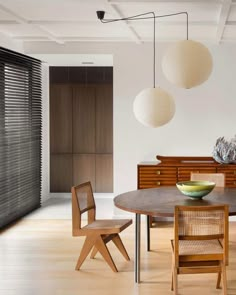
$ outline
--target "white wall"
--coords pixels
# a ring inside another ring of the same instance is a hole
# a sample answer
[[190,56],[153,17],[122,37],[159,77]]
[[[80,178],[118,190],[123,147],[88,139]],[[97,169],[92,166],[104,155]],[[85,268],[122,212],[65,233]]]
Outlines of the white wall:
[[21,41],[17,41],[10,38],[4,34],[2,33],[0,33],[0,46],[5,48],[9,49],[23,53],[24,52],[23,43]]
[[[137,164],[142,161],[155,161],[155,155],[183,155],[210,156],[216,140],[219,136],[233,137],[235,133],[236,118],[235,114],[236,106],[236,45],[232,44],[226,45],[212,45],[208,46],[213,56],[214,64],[213,72],[208,81],[201,85],[189,90],[180,89],[172,85],[163,77],[160,65],[161,57],[167,44],[158,45],[157,52],[157,81],[160,86],[171,93],[174,97],[176,102],[176,113],[171,123],[156,129],[152,129],[142,126],[134,117],[132,110],[132,105],[134,98],[141,89],[152,86],[152,44],[144,44],[140,45],[127,43],[119,44],[84,43],[80,44],[72,43],[59,46],[45,42],[43,46],[29,43],[25,45],[25,53],[63,54],[67,53],[88,54],[98,53],[103,54],[113,54],[114,68],[114,195],[137,188]],[[48,146],[48,135],[49,125],[44,125],[43,132],[48,134],[44,137],[44,145]],[[49,166],[44,164],[44,179],[49,181]]]

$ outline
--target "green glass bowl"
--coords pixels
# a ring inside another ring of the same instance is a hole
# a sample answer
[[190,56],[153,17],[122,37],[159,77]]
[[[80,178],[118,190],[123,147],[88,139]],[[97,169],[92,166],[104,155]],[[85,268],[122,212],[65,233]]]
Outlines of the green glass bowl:
[[215,186],[215,183],[210,181],[183,181],[185,182],[180,182],[176,183],[177,188],[185,195],[193,199],[201,199],[212,191]]

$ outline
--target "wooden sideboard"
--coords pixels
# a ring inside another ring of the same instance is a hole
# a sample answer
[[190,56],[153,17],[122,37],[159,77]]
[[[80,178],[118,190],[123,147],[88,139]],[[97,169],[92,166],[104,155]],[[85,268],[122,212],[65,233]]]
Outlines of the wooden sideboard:
[[150,188],[164,186],[174,186],[177,182],[190,180],[190,176],[191,172],[200,173],[225,173],[225,183],[226,187],[236,187],[236,164],[220,164],[215,161],[212,157],[175,157],[159,156],[158,154],[157,158],[158,162],[140,163],[137,168],[137,185],[138,189]]

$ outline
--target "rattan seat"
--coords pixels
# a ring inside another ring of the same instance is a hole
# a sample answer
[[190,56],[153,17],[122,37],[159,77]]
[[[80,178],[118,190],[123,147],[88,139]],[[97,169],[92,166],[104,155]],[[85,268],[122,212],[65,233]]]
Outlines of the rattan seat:
[[[214,254],[212,255],[218,254],[222,254],[223,252],[223,248],[221,244],[220,240],[180,240],[179,243],[179,251],[180,261],[182,255],[205,255]],[[172,240],[172,250],[174,246],[173,244],[175,242]]]

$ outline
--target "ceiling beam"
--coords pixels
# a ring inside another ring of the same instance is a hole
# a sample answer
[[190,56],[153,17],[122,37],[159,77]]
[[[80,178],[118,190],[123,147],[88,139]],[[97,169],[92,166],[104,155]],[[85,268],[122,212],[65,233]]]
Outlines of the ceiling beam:
[[[58,38],[61,43],[70,42],[112,42],[116,43],[117,42],[130,42],[130,38],[121,38],[113,37],[115,38],[105,37],[98,37],[100,38],[92,37],[83,37],[69,36],[65,36],[63,37],[58,37]],[[14,36],[16,37],[12,37],[12,39],[20,41],[43,41],[47,42],[50,41],[47,37],[43,36]]]
[[227,21],[226,24],[228,26],[236,26],[236,21]]
[[7,13],[12,17],[15,19],[13,20],[20,24],[29,25],[30,25],[36,28],[41,30],[46,36],[46,37],[52,41],[56,41],[54,42],[61,44],[64,43],[61,41],[56,37],[52,34],[46,29],[41,26],[36,25],[32,24],[31,24],[25,19],[19,15],[14,12],[10,9],[1,4],[0,5],[0,10],[1,10]]
[[[32,20],[27,22],[28,24],[39,25],[43,25],[41,26],[48,25],[66,25],[75,24],[83,26],[90,25],[94,24],[94,21],[90,21],[72,20]],[[214,26],[218,25],[218,22],[212,21],[193,21],[189,20],[189,25],[194,26]],[[181,25],[186,26],[186,22],[185,20],[177,21],[171,21],[171,19],[168,20],[163,18],[164,19],[158,19],[158,25],[164,24],[165,25]],[[12,21],[0,20],[0,25],[14,25],[18,23],[16,21]],[[136,22],[135,25],[140,27],[145,26],[149,26],[151,21],[150,20],[146,22]],[[127,21],[128,25],[132,24],[132,21]],[[227,24],[229,23],[230,24],[235,22],[231,21],[233,22],[227,22]]]
[[224,0],[222,3],[219,19],[218,26],[217,25],[216,39],[217,43],[220,43],[223,37],[223,35],[226,23],[229,15],[232,2],[232,0]]
[[[148,1],[142,0],[110,0],[110,3],[115,4],[146,4],[144,5],[152,4],[165,3],[163,2],[170,4],[179,4],[183,3],[192,4],[208,4],[206,5],[213,4],[221,4],[222,2],[222,0],[184,0],[147,0]],[[236,0],[232,0],[235,1],[236,1]]]
[[[129,25],[127,21],[121,21],[121,23],[123,23],[128,30],[131,37],[135,42],[139,44],[141,43],[141,39],[138,35],[136,31]],[[110,0],[107,0],[107,4],[111,5],[110,6],[117,18],[123,18],[128,16],[123,16],[121,12],[119,10],[116,5],[112,4]]]
[[[65,36],[63,37],[59,37],[59,40],[64,43],[69,42],[93,42],[98,43],[102,42],[115,43],[129,43],[131,39],[127,38],[120,38],[114,37],[116,38],[105,37],[101,38],[91,37],[83,37],[69,36]],[[34,41],[48,42],[50,41],[47,37],[43,36],[15,36],[17,37],[12,37],[12,39],[25,42],[36,42]],[[159,37],[158,42],[174,42],[179,41],[179,38],[160,38]],[[209,39],[210,38],[204,39],[197,39],[202,41],[203,42],[209,42],[215,44],[215,38]],[[152,38],[145,38],[144,37],[143,42],[153,42]],[[229,39],[225,40],[222,40],[227,42],[228,40]]]

